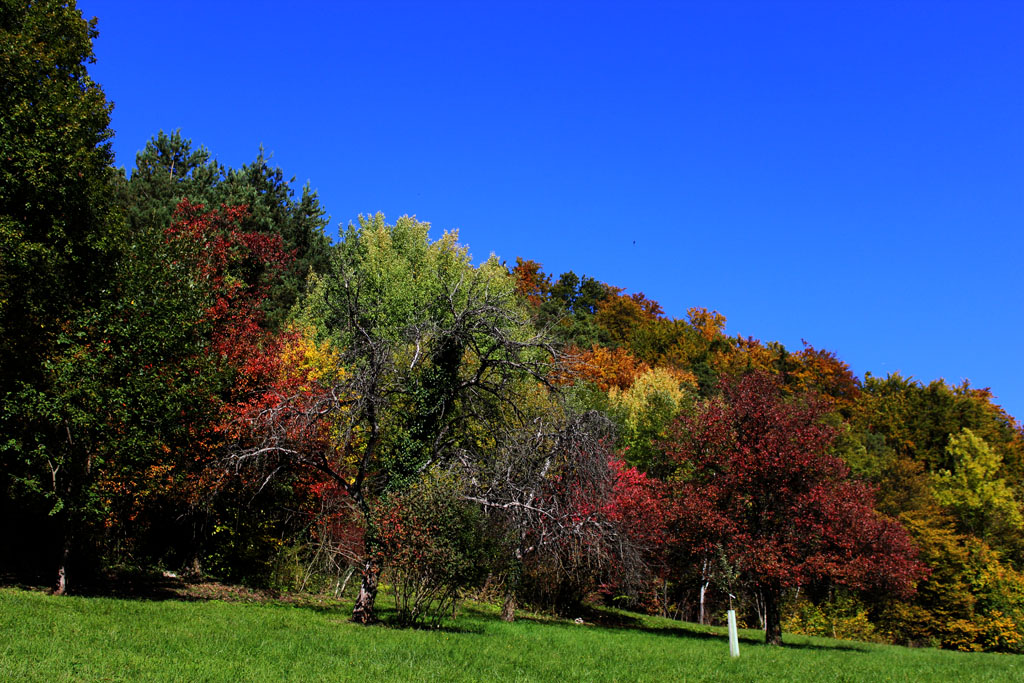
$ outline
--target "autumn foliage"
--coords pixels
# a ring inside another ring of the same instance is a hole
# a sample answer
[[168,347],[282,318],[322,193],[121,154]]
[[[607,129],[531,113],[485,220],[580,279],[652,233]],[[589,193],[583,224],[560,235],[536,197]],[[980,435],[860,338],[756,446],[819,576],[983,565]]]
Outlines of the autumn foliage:
[[563,373],[560,378],[563,382],[587,381],[593,383],[604,392],[612,388],[625,389],[631,386],[640,375],[649,369],[646,363],[638,360],[626,348],[610,348],[597,345],[593,345],[591,349],[584,351],[572,346],[567,350]]
[[730,604],[771,643],[781,643],[781,628],[968,650],[1024,651],[1024,429],[987,388],[900,376],[858,376],[834,352],[806,343],[799,349],[728,330],[725,314],[696,304],[675,318],[652,297],[569,270],[555,277],[531,259],[474,261],[454,231],[431,241],[429,225],[406,216],[389,225],[381,214],[361,218],[330,243],[315,192],[296,193],[261,152],[254,163],[230,170],[178,133],[156,135],[140,153],[129,178],[111,168],[109,105],[86,71],[95,30],[70,3],[11,3],[3,33],[13,47],[5,84],[0,143],[11,166],[0,195],[4,258],[0,263],[0,515],[6,527],[0,574],[47,580],[59,594],[113,567],[171,570],[273,588],[357,589],[355,618],[371,624],[378,586],[385,586],[401,622],[435,623],[450,616],[463,591],[485,586],[511,620],[517,604],[568,611],[589,599],[714,624]]
[[781,644],[781,603],[784,589],[831,581],[859,589],[887,590],[907,595],[926,570],[917,561],[908,536],[895,521],[882,518],[875,512],[872,492],[862,484],[849,480],[846,465],[828,452],[835,430],[821,422],[822,408],[811,396],[798,401],[784,399],[778,382],[765,375],[753,374],[722,386],[722,398],[706,401],[695,414],[678,419],[666,444],[666,452],[678,465],[678,482],[672,489],[679,508],[680,541],[686,554],[699,559],[721,553],[740,579],[750,582],[763,597],[766,611],[766,640]]

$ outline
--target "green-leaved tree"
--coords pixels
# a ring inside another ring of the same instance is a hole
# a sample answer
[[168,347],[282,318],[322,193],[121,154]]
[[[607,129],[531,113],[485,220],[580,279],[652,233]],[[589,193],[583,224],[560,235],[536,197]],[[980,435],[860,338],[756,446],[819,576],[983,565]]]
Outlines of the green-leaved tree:
[[950,507],[966,529],[984,539],[988,539],[992,533],[1024,530],[1024,517],[1013,490],[999,474],[1002,469],[1002,458],[982,439],[967,428],[963,428],[959,434],[950,434],[946,451],[953,464],[953,470],[940,470],[934,477],[935,498],[941,503]]
[[493,256],[476,267],[454,232],[430,241],[429,225],[406,216],[389,226],[380,214],[349,227],[333,254],[328,272],[313,279],[303,315],[337,351],[336,365],[322,374],[317,385],[288,393],[272,386],[248,414],[249,434],[235,449],[236,463],[266,468],[267,476],[294,466],[313,468],[333,481],[363,521],[366,557],[353,619],[364,624],[375,620],[374,607],[381,568],[381,539],[373,524],[375,504],[390,495],[404,491],[432,467],[449,465],[461,450],[476,450],[529,411],[550,366],[545,340],[535,332],[507,269]]
[[[68,336],[81,329],[77,319],[101,298],[108,284],[121,222],[115,205],[109,123],[110,107],[99,85],[90,78],[86,66],[93,61],[92,41],[97,35],[95,20],[85,21],[73,2],[3,0],[0,4],[0,406],[0,485],[4,490],[4,523],[10,523],[10,553],[19,554],[24,540],[38,549],[37,536],[65,539],[49,550],[58,566],[57,592],[64,590],[64,565],[75,521],[73,510],[87,503],[65,486],[92,466],[92,455],[73,429],[75,418],[59,401],[66,379],[57,360]],[[23,524],[25,510],[34,510],[45,522],[30,527]]]

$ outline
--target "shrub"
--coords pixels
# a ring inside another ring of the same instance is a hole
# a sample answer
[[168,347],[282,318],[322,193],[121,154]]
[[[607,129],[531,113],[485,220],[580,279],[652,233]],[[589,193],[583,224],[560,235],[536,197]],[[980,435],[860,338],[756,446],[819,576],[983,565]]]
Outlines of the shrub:
[[479,510],[462,499],[457,481],[445,475],[429,474],[401,494],[392,494],[381,506],[375,520],[379,530],[381,563],[385,566],[386,579],[392,586],[398,622],[406,624],[437,624],[454,610],[461,589],[479,585],[486,574],[486,546],[482,516]]
[[798,600],[788,617],[784,620],[783,629],[793,633],[857,641],[876,642],[883,640],[876,631],[875,626],[869,621],[867,608],[856,596],[843,592],[837,592],[830,600],[817,605],[808,600]]
[[984,650],[1017,653],[1024,652],[1024,620],[1021,614],[1005,614],[996,610],[979,618],[980,624],[980,639]]

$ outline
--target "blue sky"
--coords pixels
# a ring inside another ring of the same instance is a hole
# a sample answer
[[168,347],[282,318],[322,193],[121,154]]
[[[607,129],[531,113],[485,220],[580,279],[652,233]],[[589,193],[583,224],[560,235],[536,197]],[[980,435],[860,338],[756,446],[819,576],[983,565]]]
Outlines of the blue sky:
[[683,317],[691,305],[717,309],[728,317],[727,332],[801,347],[801,340],[834,351],[859,374],[899,372],[926,382],[938,377],[990,387],[1010,413],[1024,418],[1024,305],[1018,265],[1024,242],[1024,2],[504,2],[131,2],[91,0],[78,3],[85,15],[100,17],[94,74],[114,104],[117,164],[132,167],[135,154],[156,131],[178,129],[231,167],[253,160],[261,143],[286,173],[316,188],[335,228],[362,213],[414,214],[439,230],[456,228],[477,257],[533,258],[555,275],[569,269],[659,300],[670,316]]

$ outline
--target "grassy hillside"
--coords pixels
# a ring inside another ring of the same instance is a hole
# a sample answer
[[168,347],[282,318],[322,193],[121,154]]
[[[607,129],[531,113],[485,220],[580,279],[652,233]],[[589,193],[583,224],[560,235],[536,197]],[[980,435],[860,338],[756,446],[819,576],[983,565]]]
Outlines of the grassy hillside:
[[433,631],[359,626],[348,623],[349,605],[338,603],[247,604],[217,600],[155,601],[73,597],[60,598],[14,589],[0,589],[0,680],[305,680],[667,681],[694,680],[764,681],[807,680],[884,681],[1023,680],[1024,657],[918,650],[787,635],[784,649],[761,646],[761,632],[741,632],[741,658],[730,661],[724,630],[651,618],[635,619],[624,614],[602,613],[619,625],[578,624],[531,616],[510,624],[502,623],[488,605],[467,606],[450,629]]

